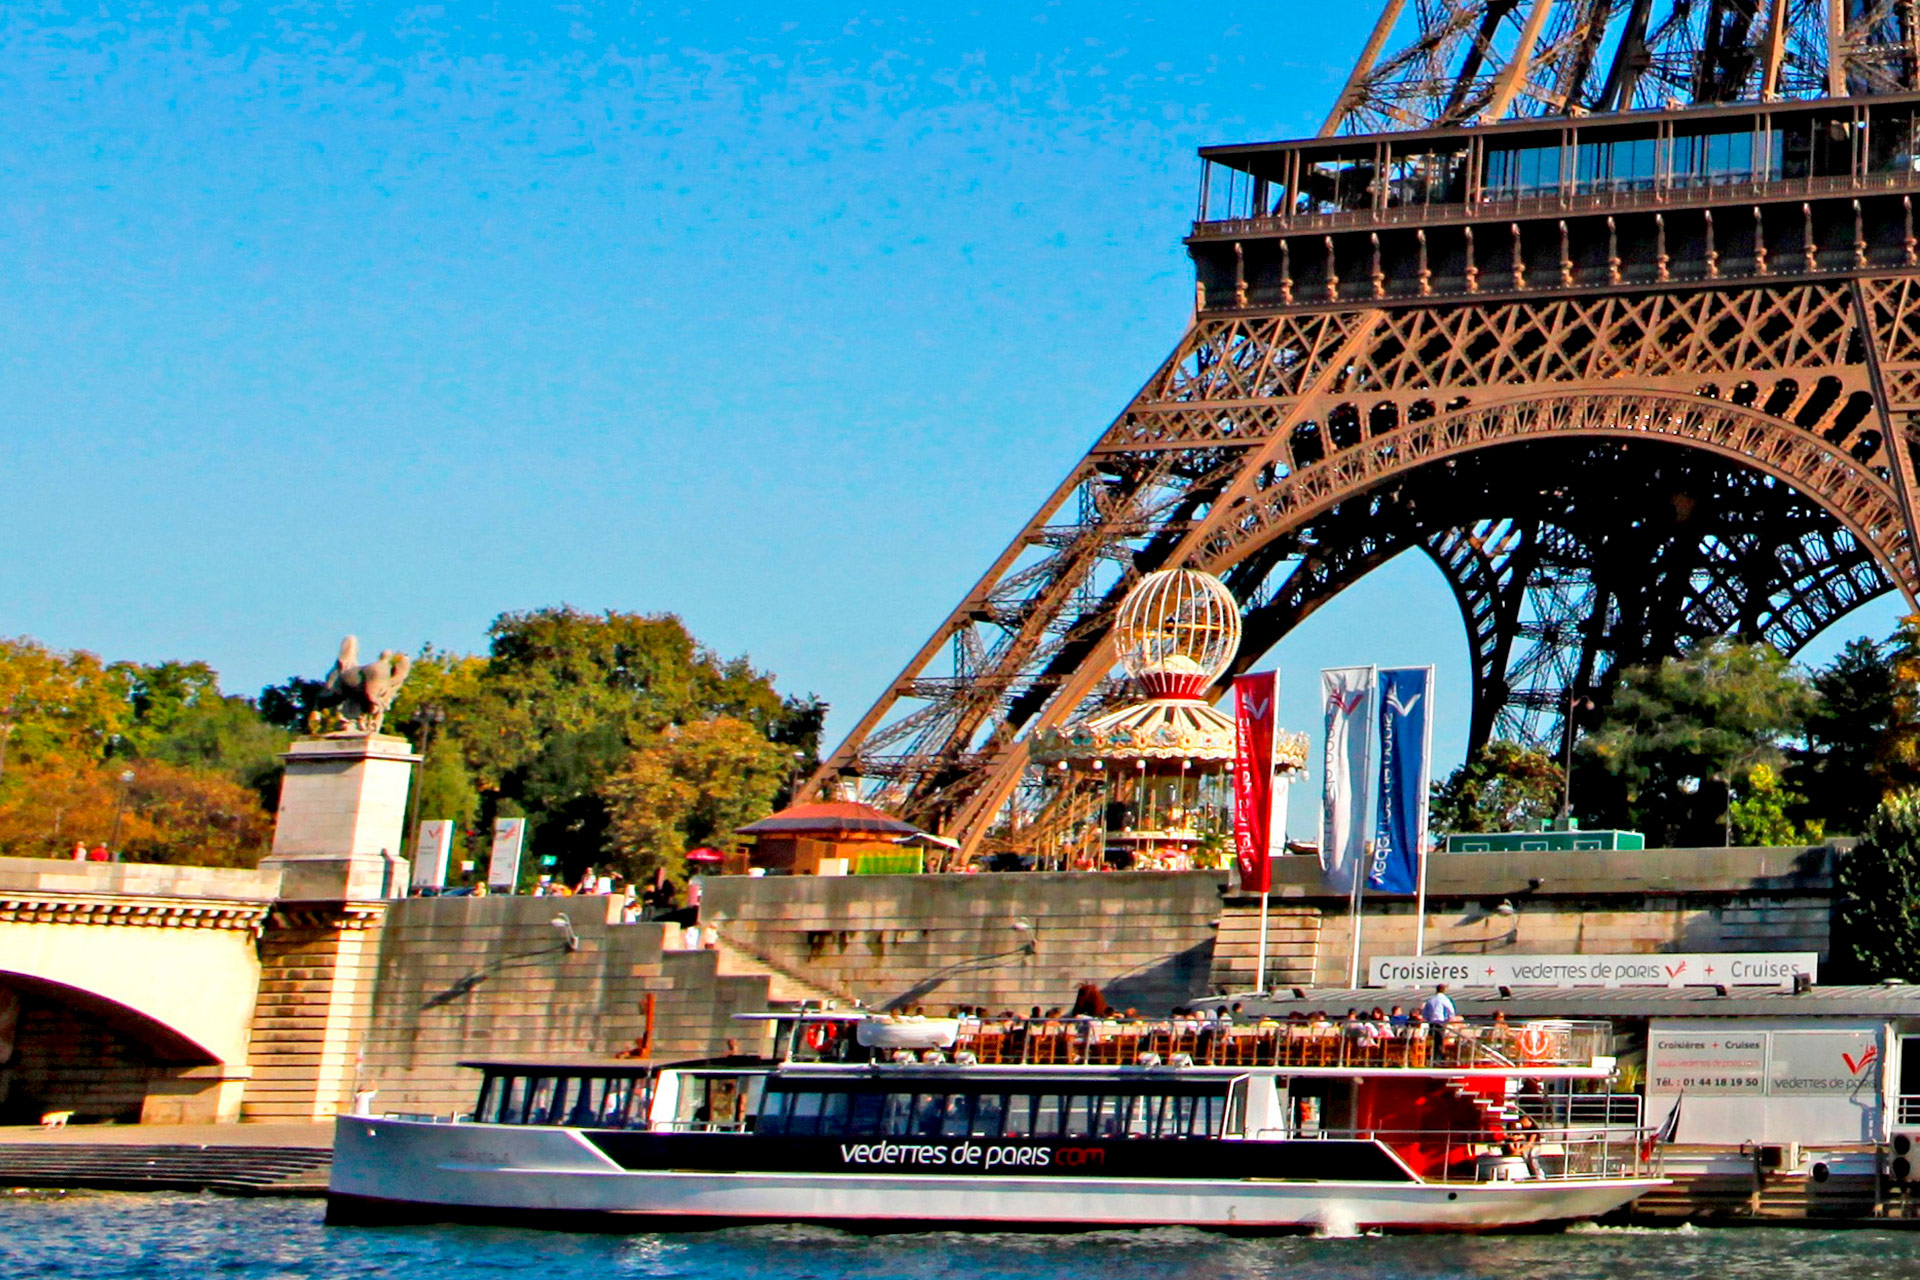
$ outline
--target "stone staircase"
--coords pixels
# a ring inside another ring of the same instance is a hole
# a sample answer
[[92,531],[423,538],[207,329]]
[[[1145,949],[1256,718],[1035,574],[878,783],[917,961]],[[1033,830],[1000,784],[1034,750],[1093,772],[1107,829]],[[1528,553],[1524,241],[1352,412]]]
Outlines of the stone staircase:
[[[1313,906],[1273,903],[1268,910],[1267,990],[1282,990],[1291,986],[1313,986],[1321,929],[1321,913]],[[1220,913],[1209,979],[1210,989],[1220,993],[1248,992],[1260,987],[1256,973],[1260,912],[1257,898],[1234,897],[1225,902]]]
[[63,1143],[0,1144],[0,1186],[31,1188],[83,1188],[109,1190],[210,1190],[232,1194],[317,1196],[325,1193],[332,1151],[315,1147],[252,1147],[181,1145],[91,1144]]
[[851,1005],[855,1000],[850,994],[830,990],[764,957],[749,951],[720,937],[715,949],[720,977],[766,977],[768,985],[768,1000],[770,1005],[797,1005],[806,1001],[818,1004],[837,1003],[843,1006]]

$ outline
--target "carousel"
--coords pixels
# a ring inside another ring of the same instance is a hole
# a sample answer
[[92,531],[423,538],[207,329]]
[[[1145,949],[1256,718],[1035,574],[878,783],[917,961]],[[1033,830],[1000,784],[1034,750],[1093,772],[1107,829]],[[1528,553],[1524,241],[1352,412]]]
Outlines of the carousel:
[[[1030,745],[1030,759],[1047,771],[1049,783],[1063,796],[1080,798],[1071,808],[1081,818],[1057,835],[1056,865],[1080,869],[1182,870],[1224,867],[1231,858],[1232,804],[1231,773],[1235,755],[1235,722],[1205,700],[1208,691],[1233,662],[1241,639],[1239,608],[1230,591],[1213,575],[1185,569],[1152,572],[1135,585],[1121,604],[1113,629],[1118,661],[1144,698],[1037,735]],[[1305,765],[1309,742],[1305,734],[1276,733],[1274,764],[1282,774],[1297,774]]]

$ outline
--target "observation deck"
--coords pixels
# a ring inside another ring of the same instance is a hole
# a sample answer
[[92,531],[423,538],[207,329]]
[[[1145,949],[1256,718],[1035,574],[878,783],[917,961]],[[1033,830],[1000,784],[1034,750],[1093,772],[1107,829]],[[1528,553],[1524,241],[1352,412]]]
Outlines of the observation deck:
[[1205,310],[1344,306],[1367,301],[1672,286],[1676,282],[1816,276],[1919,267],[1912,206],[1920,185],[1920,92],[1853,98],[1742,104],[1563,118],[1517,120],[1481,126],[1203,148],[1199,205],[1188,244],[1198,270],[1198,303]]

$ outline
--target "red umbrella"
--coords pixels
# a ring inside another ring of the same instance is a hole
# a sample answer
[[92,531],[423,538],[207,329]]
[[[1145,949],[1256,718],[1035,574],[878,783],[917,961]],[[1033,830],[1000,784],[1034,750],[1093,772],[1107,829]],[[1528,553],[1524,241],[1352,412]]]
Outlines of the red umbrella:
[[725,854],[709,847],[700,847],[688,851],[685,855],[686,861],[701,863],[723,863],[725,859]]

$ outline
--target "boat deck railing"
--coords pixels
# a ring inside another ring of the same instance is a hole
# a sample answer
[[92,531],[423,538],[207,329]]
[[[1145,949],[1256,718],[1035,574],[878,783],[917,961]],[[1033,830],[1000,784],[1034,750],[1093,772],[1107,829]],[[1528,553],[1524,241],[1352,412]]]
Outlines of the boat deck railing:
[[1224,1023],[1198,1019],[1118,1020],[1090,1018],[1016,1019],[961,1018],[950,1051],[984,1065],[1171,1065],[1369,1069],[1384,1068],[1447,1069],[1589,1066],[1609,1049],[1613,1029],[1605,1022],[1534,1020],[1509,1024],[1457,1021],[1444,1026],[1283,1022]]
[[1258,1138],[1377,1140],[1390,1147],[1428,1182],[1472,1183],[1660,1176],[1660,1157],[1650,1131],[1638,1128],[1567,1127],[1522,1129],[1508,1126],[1504,1131],[1485,1129],[1471,1131],[1362,1129],[1326,1130],[1309,1133],[1260,1132],[1247,1136]]

